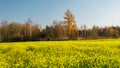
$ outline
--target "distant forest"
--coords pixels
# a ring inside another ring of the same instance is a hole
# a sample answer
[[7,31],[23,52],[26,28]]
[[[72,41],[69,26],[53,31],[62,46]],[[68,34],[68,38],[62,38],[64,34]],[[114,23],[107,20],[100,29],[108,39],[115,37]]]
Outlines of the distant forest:
[[71,10],[68,10],[65,12],[64,21],[54,21],[53,24],[48,26],[48,24],[43,30],[42,27],[40,25],[36,24],[33,23],[31,19],[29,19],[24,23],[13,22],[9,22],[6,20],[2,21],[2,22],[0,26],[0,41],[3,42],[10,42],[27,41],[44,41],[61,40],[72,40],[89,39],[95,39],[112,38],[119,38],[120,36],[120,27],[118,26],[101,27],[94,25],[93,26],[91,29],[88,29],[86,25],[81,25],[80,28],[77,27],[76,22],[74,16],[70,11]]

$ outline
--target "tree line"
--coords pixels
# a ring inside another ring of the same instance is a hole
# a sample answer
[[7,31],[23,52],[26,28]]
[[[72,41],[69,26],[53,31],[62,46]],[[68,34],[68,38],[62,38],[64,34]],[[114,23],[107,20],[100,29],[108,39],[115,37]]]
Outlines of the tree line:
[[53,24],[48,26],[48,24],[43,30],[42,27],[38,24],[34,24],[34,22],[30,19],[29,19],[24,23],[12,22],[10,23],[6,20],[2,21],[0,27],[0,41],[3,42],[7,42],[24,41],[31,41],[48,40],[69,40],[86,39],[92,39],[109,38],[119,38],[120,36],[120,27],[118,26],[102,27],[97,26],[95,25],[90,29],[88,29],[86,25],[81,25],[80,28],[77,27],[76,22],[74,16],[70,11],[71,10],[68,10],[65,12],[64,21],[54,21]]

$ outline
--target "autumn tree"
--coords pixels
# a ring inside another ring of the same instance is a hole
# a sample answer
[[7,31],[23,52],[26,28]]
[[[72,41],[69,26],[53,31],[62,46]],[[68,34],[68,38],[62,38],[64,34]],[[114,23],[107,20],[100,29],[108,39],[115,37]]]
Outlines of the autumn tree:
[[29,19],[23,24],[23,31],[22,29],[23,34],[23,38],[25,38],[22,40],[30,40],[32,36],[32,28],[31,30],[32,25],[32,21],[33,20]]
[[1,24],[0,31],[1,41],[9,41],[9,33],[8,22],[9,21],[5,20],[4,21],[3,20]]
[[99,33],[98,30],[99,32],[99,27],[95,25],[92,27],[92,37],[95,38],[93,39],[98,38]]
[[109,27],[108,29],[107,27],[106,34],[107,37],[117,38],[119,35],[118,34],[118,30],[113,28],[114,27]]
[[63,21],[58,22],[55,26],[57,26],[54,28],[58,30],[56,30],[58,35],[57,34],[59,40],[60,39],[67,39],[67,24]]
[[31,35],[31,40],[39,40],[39,35],[42,29],[38,24],[33,24],[35,25],[31,25],[31,34],[30,37]]
[[20,41],[22,36],[22,24],[14,22],[13,22],[8,25],[9,31],[9,40],[12,41]]
[[75,37],[77,33],[77,29],[76,22],[74,17],[70,11],[71,10],[67,10],[65,13],[65,18],[64,16],[65,21],[67,24],[67,34],[69,39],[71,39],[75,38]]

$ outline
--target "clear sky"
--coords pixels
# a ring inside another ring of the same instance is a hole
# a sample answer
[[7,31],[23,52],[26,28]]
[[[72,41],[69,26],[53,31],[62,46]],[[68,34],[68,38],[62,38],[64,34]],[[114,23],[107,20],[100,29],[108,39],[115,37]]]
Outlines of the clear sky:
[[79,27],[84,24],[88,26],[88,27],[92,27],[94,25],[105,26],[120,25],[120,0],[0,0],[0,22],[2,22],[2,20],[8,20],[10,22],[16,21],[17,22],[22,22],[22,23],[28,19],[29,18],[31,18],[33,22],[35,22],[41,24],[41,26],[49,25],[53,23],[54,20],[63,21],[64,13],[65,13],[67,9],[71,9],[70,10],[73,14],[75,16],[76,22],[78,26]]

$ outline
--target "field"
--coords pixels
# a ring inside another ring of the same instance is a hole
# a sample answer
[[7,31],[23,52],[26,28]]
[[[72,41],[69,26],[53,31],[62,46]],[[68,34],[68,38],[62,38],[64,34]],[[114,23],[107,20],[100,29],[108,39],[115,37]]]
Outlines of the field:
[[89,40],[71,41],[47,41],[29,42],[22,42],[4,43],[0,43],[0,68],[119,68],[120,66],[120,39],[107,39],[103,40]]

